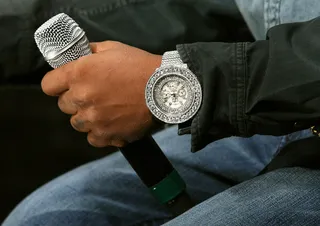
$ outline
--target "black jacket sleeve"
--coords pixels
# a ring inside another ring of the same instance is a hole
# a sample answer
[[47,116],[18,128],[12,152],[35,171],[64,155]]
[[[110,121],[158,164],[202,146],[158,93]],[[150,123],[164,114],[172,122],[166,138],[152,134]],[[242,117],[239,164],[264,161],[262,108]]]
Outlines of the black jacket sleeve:
[[203,101],[200,111],[190,122],[179,126],[179,134],[192,133],[192,152],[198,151],[211,142],[218,139],[234,135],[247,137],[255,134],[282,135],[307,128],[317,123],[320,118],[320,17],[310,21],[299,23],[284,24],[274,27],[268,32],[267,40],[250,43],[199,43],[178,45],[177,48],[183,60],[198,77],[203,89]]

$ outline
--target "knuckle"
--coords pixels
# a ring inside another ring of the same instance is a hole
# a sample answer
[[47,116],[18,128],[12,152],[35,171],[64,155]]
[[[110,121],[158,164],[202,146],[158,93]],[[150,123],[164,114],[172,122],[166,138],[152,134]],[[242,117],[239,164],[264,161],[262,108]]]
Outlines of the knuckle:
[[63,112],[67,114],[75,114],[78,110],[77,105],[76,105],[71,101],[70,96],[69,94],[65,93],[63,93],[60,97],[59,95],[57,106],[58,104],[59,109]]
[[51,93],[50,90],[51,92],[50,85],[50,79],[52,75],[52,72],[48,72],[43,78],[41,82],[41,88],[44,93],[48,95],[52,94]]
[[72,116],[70,120],[70,125],[71,125],[73,129],[79,132],[81,132],[78,128],[75,122],[74,123],[74,119]]
[[90,91],[88,89],[82,88],[80,88],[76,91],[75,91],[74,95],[76,103],[81,106],[82,105],[83,105],[88,102],[92,99],[92,95]]
[[60,73],[62,73],[67,77],[70,84],[74,84],[78,82],[83,76],[85,69],[86,65],[86,61],[83,59],[81,59],[86,57],[80,57],[80,58],[69,63],[59,68]]
[[113,146],[121,148],[125,147],[127,144],[127,142],[120,140],[114,140],[110,143],[112,143],[112,147]]
[[99,128],[95,128],[97,129],[93,130],[94,135],[100,138],[107,139],[108,139],[109,136],[108,135],[107,131],[103,129]]
[[80,132],[82,132],[84,128],[84,123],[81,119],[80,121],[76,116],[72,117],[71,116],[70,123],[74,129]]
[[63,95],[58,98],[58,103],[57,103],[60,110],[63,110],[65,106],[65,101]]
[[64,107],[69,103],[70,103],[70,100],[68,100],[67,93],[68,92],[65,92],[61,94],[58,99],[58,105],[60,109]]
[[113,41],[107,40],[109,41],[105,41],[102,43],[104,47],[110,47],[108,48],[116,47],[122,44],[121,42],[117,41]]
[[101,118],[99,112],[95,110],[91,109],[89,109],[88,111],[87,109],[86,116],[88,120],[89,121],[93,123],[95,123],[101,120],[99,119]]
[[91,122],[89,122],[83,113],[83,112],[79,111],[81,112],[77,112],[77,114],[72,116],[70,120],[70,123],[74,129],[80,132],[89,132],[91,131],[93,126],[92,126]]
[[102,42],[92,43],[93,51],[96,52],[101,52],[112,49],[119,48],[117,47],[124,45],[121,42],[117,41],[106,41]]
[[98,138],[91,133],[89,133],[87,137],[88,143],[94,147],[98,147],[99,148],[108,146],[108,143],[104,140]]
[[76,61],[72,61],[74,62],[71,62],[65,65],[58,69],[62,72],[60,73],[62,73],[66,75],[70,80],[71,81],[72,81],[77,77],[80,64]]
[[83,56],[79,58],[75,61],[73,62],[76,62],[74,66],[74,71],[75,71],[79,72],[77,73],[78,75],[81,74],[81,73],[86,67],[88,63],[88,57],[89,59],[90,55],[85,55],[87,56]]

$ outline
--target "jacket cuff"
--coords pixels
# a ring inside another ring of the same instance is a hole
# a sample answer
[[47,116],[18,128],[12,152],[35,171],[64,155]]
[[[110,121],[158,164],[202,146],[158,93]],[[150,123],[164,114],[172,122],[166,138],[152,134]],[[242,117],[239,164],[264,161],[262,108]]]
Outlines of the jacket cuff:
[[[195,73],[196,69],[189,57],[188,54],[187,50],[185,49],[185,45],[177,45],[177,50],[179,54],[182,61],[187,64],[189,69],[194,73]],[[192,126],[192,122],[197,115],[197,113],[193,118],[187,121],[188,122],[180,123],[178,126],[178,135],[183,135],[192,133],[191,132]],[[198,80],[200,78],[195,74],[197,76]]]
[[189,123],[179,125],[179,134],[191,133],[191,151],[196,152],[200,150],[210,143],[216,140],[235,135],[243,135],[247,133],[245,113],[246,99],[246,43],[220,43],[198,43],[177,45],[177,49],[183,62],[187,64],[189,68],[197,77],[201,85],[203,93],[203,101],[199,111]]
[[[198,143],[200,138],[198,134],[200,134],[197,132],[199,132],[195,123],[194,122],[199,120],[197,120],[199,113],[199,111],[193,118],[186,122],[178,125],[178,135],[191,134],[191,152],[196,152],[198,149]],[[177,51],[178,51],[182,61],[187,64],[189,69],[196,75],[201,85],[202,88],[201,77],[198,76],[199,72],[197,69],[196,65],[192,60],[192,59],[189,55],[188,50],[185,45],[177,45]]]
[[[202,109],[200,108],[198,113],[191,119],[183,124],[179,124],[178,130],[179,128],[178,134],[181,135],[188,134],[186,133],[191,134],[191,152],[195,152],[199,150],[199,144],[201,141],[200,131],[199,124],[199,113]],[[189,69],[196,75],[200,83],[202,88],[203,88],[202,81],[201,77],[199,76],[200,72],[197,64],[193,61],[191,56],[188,54],[192,54],[188,52],[188,48],[187,45],[183,44],[184,45],[177,45],[177,50],[183,62],[187,64]]]

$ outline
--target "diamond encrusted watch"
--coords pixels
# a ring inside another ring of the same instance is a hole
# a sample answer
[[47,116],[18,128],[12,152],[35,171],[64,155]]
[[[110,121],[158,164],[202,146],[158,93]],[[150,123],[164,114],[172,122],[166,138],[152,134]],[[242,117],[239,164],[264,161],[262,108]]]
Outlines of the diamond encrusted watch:
[[183,63],[178,52],[179,51],[170,51],[163,54],[161,65],[150,78],[145,89],[145,96],[147,105],[153,115],[161,121],[170,124],[177,124],[185,122],[192,118],[198,111],[201,105],[202,99],[202,92],[200,83],[194,73],[190,71],[187,65]]

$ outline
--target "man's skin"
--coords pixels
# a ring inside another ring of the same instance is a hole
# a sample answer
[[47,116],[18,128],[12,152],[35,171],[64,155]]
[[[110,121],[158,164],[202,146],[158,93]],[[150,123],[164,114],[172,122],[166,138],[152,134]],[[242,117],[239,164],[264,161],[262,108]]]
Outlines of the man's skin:
[[41,83],[43,91],[48,95],[53,96],[59,96],[58,107],[65,113],[72,115],[70,122],[74,129],[80,132],[88,133],[88,142],[95,147],[102,147],[109,146],[122,147],[129,143],[141,138],[153,128],[156,124],[145,102],[145,87],[148,80],[155,70],[160,66],[162,57],[118,42],[107,41],[98,43],[91,43],[92,55],[86,56],[79,59],[52,71],[46,74]]

